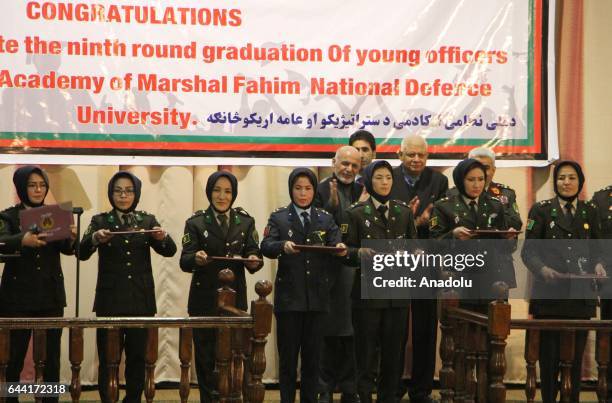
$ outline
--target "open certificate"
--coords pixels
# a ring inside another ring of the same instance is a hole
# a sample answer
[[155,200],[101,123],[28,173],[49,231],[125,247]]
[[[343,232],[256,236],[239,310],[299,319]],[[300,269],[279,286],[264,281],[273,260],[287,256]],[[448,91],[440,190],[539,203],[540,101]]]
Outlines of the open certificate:
[[45,241],[55,241],[70,238],[71,232],[70,227],[73,223],[72,206],[72,202],[68,202],[55,205],[47,205],[35,208],[27,209],[20,211],[20,220],[22,231],[26,232],[28,231],[46,234]]

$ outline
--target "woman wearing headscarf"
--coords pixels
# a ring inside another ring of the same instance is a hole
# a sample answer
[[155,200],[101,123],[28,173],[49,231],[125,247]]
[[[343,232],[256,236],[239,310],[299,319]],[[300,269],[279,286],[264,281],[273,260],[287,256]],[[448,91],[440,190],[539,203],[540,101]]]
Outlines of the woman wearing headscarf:
[[[0,317],[62,317],[66,301],[63,275],[60,260],[60,254],[73,255],[76,230],[71,226],[72,233],[70,239],[51,242],[46,242],[44,234],[38,234],[29,229],[22,229],[20,222],[20,211],[43,206],[49,189],[49,180],[46,173],[41,168],[34,166],[24,166],[15,171],[13,180],[20,203],[1,212],[0,217],[0,248],[1,254],[17,254],[21,256],[6,259],[0,287]],[[6,373],[6,382],[19,382],[21,372],[31,336],[31,330],[11,330],[10,335],[10,355]],[[59,382],[61,329],[49,329],[46,338],[46,359],[43,377],[45,382]],[[43,398],[47,402],[57,402],[58,398]],[[16,402],[18,398],[6,398],[10,402]]]
[[[316,403],[317,388],[319,373],[319,358],[322,340],[322,332],[321,325],[327,311],[329,302],[329,270],[335,270],[340,263],[335,261],[331,255],[325,253],[297,250],[296,245],[312,245],[329,246],[345,248],[341,241],[341,235],[332,215],[324,210],[313,206],[317,187],[317,178],[308,168],[295,168],[289,176],[288,185],[291,202],[288,206],[279,208],[270,215],[261,246],[263,255],[272,259],[278,259],[278,269],[275,282],[274,310],[277,323],[277,344],[279,356],[279,375],[281,403],[291,403],[295,401],[297,374],[298,356],[301,356],[301,378],[300,401],[306,403]],[[347,254],[345,249],[339,255]]]
[[[108,198],[113,210],[95,215],[85,233],[80,246],[80,259],[87,260],[98,250],[98,273],[94,306],[93,310],[98,317],[125,317],[154,316],[156,312],[155,289],[151,261],[151,248],[161,256],[170,257],[176,253],[176,245],[168,233],[163,230],[154,215],[136,209],[141,196],[141,181],[129,171],[119,171],[108,182]],[[145,365],[146,329],[122,328],[120,335],[120,348],[125,350],[126,362],[125,367],[126,395],[123,401],[127,403],[140,402],[144,386]],[[111,400],[107,394],[108,374],[106,350],[107,329],[96,329],[99,362],[98,379],[99,394],[103,403]],[[155,230],[155,232],[139,233],[139,230]],[[115,232],[134,232],[129,234],[112,234]]]
[[[361,403],[372,403],[372,392],[377,392],[377,401],[383,403],[394,403],[399,383],[400,368],[403,361],[400,356],[401,344],[405,337],[409,300],[405,299],[362,299],[361,291],[362,267],[356,271],[352,294],[352,312],[355,341],[357,388]],[[349,208],[347,212],[349,219],[347,241],[349,248],[349,261],[360,267],[362,254],[372,254],[371,250],[361,247],[362,240],[388,239],[415,239],[417,235],[413,214],[407,204],[401,201],[389,199],[393,181],[392,168],[388,161],[381,160],[370,163],[363,171],[364,186],[370,196],[367,200],[355,204]]]
[[[188,304],[188,314],[194,316],[217,315],[216,290],[221,286],[218,276],[220,271],[228,268],[232,270],[235,276],[234,281],[230,286],[236,293],[236,307],[242,310],[247,310],[247,296],[245,268],[252,274],[262,267],[258,236],[253,218],[241,207],[232,207],[238,193],[238,181],[232,173],[225,171],[218,171],[209,176],[205,191],[210,204],[208,209],[198,211],[186,221],[183,239],[180,266],[184,272],[192,273]],[[196,370],[201,402],[209,403],[213,401],[213,391],[217,389],[213,372],[215,364],[215,329],[195,329],[193,331]],[[254,261],[243,263],[211,260],[213,256],[246,258]]]
[[[507,217],[503,204],[498,200],[485,191],[486,178],[486,167],[478,160],[469,158],[460,162],[453,170],[453,181],[458,192],[435,203],[430,222],[430,235],[432,239],[452,239],[465,240],[515,238],[519,233],[487,234],[475,234],[474,230],[508,230]],[[462,306],[482,312],[488,310],[488,303],[493,295],[491,286],[498,281],[504,281],[510,289],[516,287],[515,273],[511,253],[516,247],[516,242],[499,242],[494,245],[490,242],[484,245],[488,248],[495,248],[489,256],[495,256],[495,264],[488,264],[484,269],[480,269],[472,276],[473,286],[470,290],[466,289],[462,290]],[[475,249],[470,248],[476,244],[460,244],[455,244],[454,254],[464,253],[480,253]],[[468,270],[462,274],[469,277],[472,273]]]
[[[535,203],[530,209],[525,244],[522,253],[522,260],[535,277],[529,311],[536,319],[588,319],[595,316],[596,296],[590,281],[581,279],[570,280],[562,278],[569,275],[580,276],[586,274],[605,276],[605,271],[602,265],[597,243],[584,240],[600,239],[600,234],[596,208],[592,203],[579,200],[579,194],[584,185],[585,179],[581,166],[575,161],[561,161],[553,169],[553,182],[555,197]],[[540,335],[540,355],[539,359],[542,394],[542,399],[544,403],[555,402],[559,387],[560,331],[542,331]],[[579,402],[581,366],[587,335],[587,331],[575,331],[575,352],[571,373],[571,402]]]

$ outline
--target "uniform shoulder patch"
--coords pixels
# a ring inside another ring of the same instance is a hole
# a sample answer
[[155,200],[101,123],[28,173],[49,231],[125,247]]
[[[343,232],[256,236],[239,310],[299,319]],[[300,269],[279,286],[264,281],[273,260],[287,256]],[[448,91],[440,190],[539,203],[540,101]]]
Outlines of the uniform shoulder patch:
[[245,209],[241,207],[236,207],[235,210],[238,214],[248,217],[251,217]]
[[188,232],[184,234],[182,238],[182,245],[186,245],[190,243],[191,242],[191,238],[189,233]]
[[432,216],[429,222],[429,228],[432,229],[436,228],[437,227],[439,223],[438,216]]
[[532,230],[535,224],[535,220],[531,219],[529,219],[526,226],[527,230]]

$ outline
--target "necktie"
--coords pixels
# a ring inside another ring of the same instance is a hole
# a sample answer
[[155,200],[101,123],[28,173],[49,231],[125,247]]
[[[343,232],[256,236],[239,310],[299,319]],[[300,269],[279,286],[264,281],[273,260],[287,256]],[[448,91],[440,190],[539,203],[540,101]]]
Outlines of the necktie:
[[219,221],[220,225],[220,227],[224,236],[226,236],[228,232],[229,226],[228,227],[227,216],[224,214],[219,214],[217,217]]
[[469,204],[470,213],[473,219],[475,224],[477,223],[477,218],[476,203],[473,199]]
[[303,219],[303,224],[305,232],[308,233],[310,228],[310,223],[309,216],[308,212],[305,211],[301,213],[301,215]]
[[566,211],[566,214],[569,219],[571,219],[573,218],[572,209],[572,204],[571,202],[567,202],[564,207]]
[[381,219],[385,226],[387,225],[387,218],[385,214],[387,212],[388,208],[386,205],[382,205],[382,203],[377,209],[378,212],[380,213]]
[[125,227],[130,227],[131,225],[131,218],[129,214],[124,214],[122,217],[123,223]]

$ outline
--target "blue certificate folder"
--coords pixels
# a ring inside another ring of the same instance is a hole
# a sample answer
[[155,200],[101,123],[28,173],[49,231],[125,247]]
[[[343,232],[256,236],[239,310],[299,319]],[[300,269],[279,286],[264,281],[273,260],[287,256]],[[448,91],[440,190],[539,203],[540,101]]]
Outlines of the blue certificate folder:
[[70,237],[71,233],[70,227],[73,223],[72,206],[71,201],[54,205],[45,205],[40,207],[20,210],[20,218],[21,228],[23,232],[31,231],[46,234],[45,241],[54,241],[66,239]]

